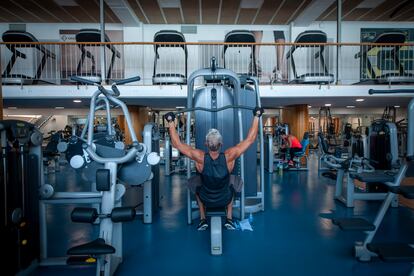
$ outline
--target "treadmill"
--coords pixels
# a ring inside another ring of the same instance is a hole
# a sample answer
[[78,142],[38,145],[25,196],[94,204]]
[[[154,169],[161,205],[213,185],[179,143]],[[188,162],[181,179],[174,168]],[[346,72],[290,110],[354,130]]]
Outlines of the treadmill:
[[[96,71],[96,64],[95,57],[86,47],[100,47],[100,45],[92,43],[100,43],[101,41],[101,31],[98,29],[81,29],[76,35],[76,42],[86,43],[90,43],[92,44],[77,44],[81,51],[81,57],[78,64],[76,73],[76,77],[80,77],[94,82],[99,83],[102,81],[101,74]],[[116,58],[121,58],[120,52],[116,49],[114,45],[110,44],[104,45],[111,51],[112,55],[110,64],[107,70],[106,78],[107,80],[111,79],[111,75],[114,64]],[[83,72],[82,69],[86,58],[91,59],[91,68],[87,72]],[[105,42],[110,42],[108,37],[105,33]]]
[[[43,45],[37,44],[26,44],[24,43],[39,42],[31,33],[24,31],[14,31],[10,30],[3,33],[2,38],[3,42],[10,43],[14,43],[5,45],[12,53],[11,59],[7,65],[5,70],[2,75],[2,84],[13,84],[24,85],[37,84],[40,80],[43,70],[46,64],[47,58],[55,59],[56,55],[47,49]],[[16,74],[11,72],[18,58],[27,59],[27,55],[21,51],[30,48],[36,50],[34,52],[36,56],[38,50],[43,55],[37,68],[36,73],[33,77],[25,74],[23,71],[28,68],[27,66],[18,68],[23,70],[17,70]]]
[[[253,68],[249,68],[248,72],[237,72],[241,65],[235,66],[238,68],[228,68],[228,65],[226,65],[226,52],[230,47],[234,47],[243,48],[248,45],[224,45],[223,54],[224,68],[229,69],[235,71],[239,75],[245,75],[258,76],[258,69],[256,63],[255,50],[256,52],[256,45],[250,46],[251,50],[250,58],[250,62],[248,66]],[[246,43],[256,43],[255,36],[251,31],[245,30],[234,30],[226,34],[224,41],[226,43],[237,43],[241,44]]]
[[[290,59],[293,72],[293,79],[290,83],[307,84],[329,84],[334,82],[334,75],[329,72],[324,59],[324,53],[325,45],[307,45],[304,44],[300,45],[295,45],[291,47],[287,54],[287,59]],[[310,30],[301,33],[295,38],[295,43],[310,43],[321,44],[327,42],[327,36],[324,32],[317,30]],[[298,75],[294,58],[294,52],[300,48],[304,48],[308,50],[305,54],[314,56],[312,61],[312,57],[305,59],[307,60],[311,60],[311,66],[309,69],[307,64],[303,64],[308,72],[300,75]],[[319,63],[315,60],[319,59]]]
[[[365,46],[363,44],[360,51],[355,56],[356,59],[360,58],[361,70],[366,68],[366,72],[362,72],[361,77],[360,84],[373,84],[410,83],[414,82],[414,75],[404,71],[403,65],[401,64],[399,52],[402,46],[398,45],[383,46],[371,45]],[[373,41],[373,43],[381,43],[400,44],[406,42],[406,35],[404,32],[396,31],[390,31],[378,35]],[[376,50],[376,55],[371,60],[370,57],[371,53],[375,54]],[[385,73],[380,74],[377,72],[385,72]],[[372,61],[376,61],[374,65]]]
[[[170,43],[186,43],[184,35],[180,32],[173,30],[161,30],[154,35],[154,42],[161,43],[163,44],[154,44],[154,49],[155,53],[153,75],[152,80],[154,85],[163,85],[161,84],[169,85],[173,84],[184,85],[187,83],[187,65],[188,57],[187,46],[184,44],[167,44]],[[184,51],[185,58],[184,65],[184,73],[172,72],[158,72],[157,67],[160,56],[158,50],[163,47],[166,48],[177,47],[181,47]]]

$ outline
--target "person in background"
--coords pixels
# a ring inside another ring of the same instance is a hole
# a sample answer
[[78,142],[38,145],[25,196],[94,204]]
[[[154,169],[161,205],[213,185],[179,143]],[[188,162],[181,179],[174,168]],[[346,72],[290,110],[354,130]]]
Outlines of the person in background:
[[289,157],[288,162],[289,166],[293,166],[293,158],[296,152],[301,152],[302,150],[302,146],[300,142],[297,137],[293,136],[295,135],[288,134],[284,131],[281,132],[281,137],[283,141],[283,143],[281,147],[281,151],[284,152],[289,152]]

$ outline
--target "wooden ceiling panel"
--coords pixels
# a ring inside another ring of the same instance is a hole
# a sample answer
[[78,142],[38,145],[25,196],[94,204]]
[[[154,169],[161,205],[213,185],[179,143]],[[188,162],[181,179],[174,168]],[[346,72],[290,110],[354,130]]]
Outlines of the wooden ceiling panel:
[[129,5],[130,5],[134,12],[141,22],[148,24],[150,23],[145,17],[138,5],[136,0],[128,0]]
[[291,16],[297,9],[302,2],[302,0],[288,0],[283,3],[283,5],[279,11],[274,18],[272,22],[272,24],[284,24],[288,21]]
[[141,5],[144,11],[150,22],[150,24],[164,24],[165,22],[163,18],[158,4],[157,1],[153,0],[138,0]]
[[[394,8],[392,9],[386,14],[375,20],[382,21],[390,21],[403,20],[414,15],[414,1],[411,1],[406,4],[400,8],[399,9],[398,5]],[[400,10],[395,11],[397,8]]]
[[364,21],[373,21],[378,17],[397,7],[396,2],[395,0],[387,0],[385,1],[375,8],[371,9],[371,11],[360,18],[359,19],[359,20]]
[[199,24],[199,2],[194,0],[181,0],[181,6],[183,11],[184,19],[185,22],[183,23],[190,24]]
[[180,10],[179,8],[164,8],[163,10],[167,20],[168,24],[180,24],[184,23],[182,21]]
[[6,2],[4,1],[0,1],[0,7],[9,11],[9,13],[16,15],[24,19],[24,22],[32,22],[34,23],[41,22],[38,17],[33,15],[29,12],[27,12],[17,5],[10,1]]
[[281,4],[282,4],[283,0],[264,0],[264,1],[260,9],[257,17],[254,23],[255,24],[268,24],[274,14]]
[[241,8],[240,11],[238,19],[237,24],[251,24],[257,12],[257,9],[247,9]]
[[87,13],[89,18],[94,20],[92,21],[94,22],[99,22],[100,18],[100,10],[99,5],[95,5],[97,4],[93,1],[89,0],[90,1],[80,0],[76,0],[76,1],[80,7],[81,7],[85,14],[86,13]]
[[93,17],[86,12],[82,7],[78,6],[64,6],[62,8],[74,17],[80,22],[93,22]]
[[240,0],[223,0],[222,5],[221,15],[219,23],[222,24],[234,24],[235,19],[237,15],[237,12],[239,8],[240,4]]
[[79,19],[76,18],[61,7],[58,5],[52,0],[40,0],[42,1],[32,0],[35,1],[44,8],[48,10],[58,17],[64,22],[72,23],[76,22],[80,22]]
[[62,22],[62,20],[58,17],[54,16],[53,13],[47,12],[38,5],[40,4],[37,4],[33,1],[21,1],[20,3],[25,9],[30,11],[35,14],[43,20],[38,20],[38,22]]
[[219,11],[220,0],[206,0],[202,1],[202,23],[205,24],[217,24],[218,15]]
[[359,8],[355,9],[349,13],[348,14],[348,15],[343,18],[343,20],[348,21],[354,21],[358,19],[360,17],[367,13],[370,9],[368,8]]
[[321,21],[325,20],[325,18],[333,12],[336,11],[336,2],[334,2],[315,20],[317,21]]
[[342,7],[342,13],[343,17],[345,17],[356,9],[356,7],[364,0],[347,0],[343,2]]
[[24,22],[24,18],[20,17],[17,15],[12,14],[11,12],[4,8],[0,6],[0,12],[2,19],[3,17],[5,21],[3,22]]
[[289,19],[285,24],[289,24],[290,22],[295,20],[307,7],[313,0],[303,0],[303,1],[298,7],[296,11],[291,15]]

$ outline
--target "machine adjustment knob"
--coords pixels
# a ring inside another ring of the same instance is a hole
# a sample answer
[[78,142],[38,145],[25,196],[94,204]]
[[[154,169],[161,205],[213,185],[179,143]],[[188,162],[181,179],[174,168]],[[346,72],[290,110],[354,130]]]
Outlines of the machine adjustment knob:
[[147,160],[148,164],[153,165],[155,165],[159,163],[160,161],[160,157],[157,152],[152,152],[147,155]]

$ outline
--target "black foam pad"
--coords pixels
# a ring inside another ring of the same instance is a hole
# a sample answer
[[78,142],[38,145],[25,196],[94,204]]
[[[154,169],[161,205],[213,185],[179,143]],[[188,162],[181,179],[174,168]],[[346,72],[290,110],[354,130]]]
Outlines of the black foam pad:
[[134,208],[132,207],[116,207],[118,208],[114,208],[111,213],[111,220],[114,222],[122,222],[131,221],[135,218],[136,212]]
[[110,171],[107,169],[98,169],[96,172],[96,189],[99,191],[109,191],[110,189]]
[[71,214],[71,219],[73,222],[88,223],[93,223],[96,219],[98,216],[97,210],[94,208],[81,207],[78,207],[74,208]]

